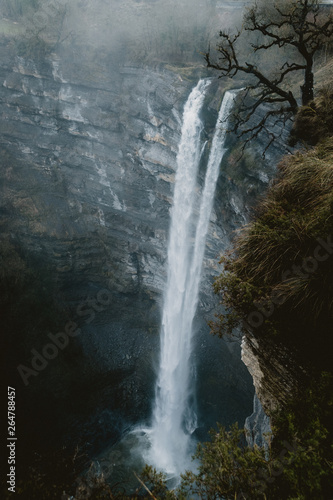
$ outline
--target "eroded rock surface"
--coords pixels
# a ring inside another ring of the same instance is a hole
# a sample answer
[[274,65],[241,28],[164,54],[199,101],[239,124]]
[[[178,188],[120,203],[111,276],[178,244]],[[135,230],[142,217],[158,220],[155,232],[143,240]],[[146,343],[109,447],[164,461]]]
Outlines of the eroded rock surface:
[[[19,57],[9,58],[6,46],[1,46],[0,95],[3,169],[1,195],[2,229],[13,241],[51,266],[61,299],[70,310],[71,319],[80,327],[81,334],[72,340],[82,349],[75,366],[80,366],[80,375],[73,373],[75,390],[65,394],[56,379],[47,382],[62,399],[64,425],[74,441],[79,435],[99,448],[109,439],[116,439],[128,425],[149,418],[154,391],[155,370],[158,360],[160,315],[166,276],[166,257],[168,230],[183,105],[194,83],[170,71],[122,65],[109,60],[77,61],[55,56],[39,63]],[[217,218],[213,212],[208,238],[199,309],[196,319],[195,355],[197,371],[199,418],[209,427],[219,420],[227,424],[244,418],[250,411],[252,397],[250,377],[239,359],[239,347],[226,344],[208,335],[207,319],[211,316],[215,301],[210,284],[218,271],[218,254],[229,244],[227,231],[216,224]],[[214,128],[219,101],[216,97],[218,86],[215,82],[208,97],[207,107],[210,118],[204,132],[208,141]],[[16,361],[29,366],[32,346],[26,338],[26,358]],[[49,376],[46,368],[31,384],[39,384]]]

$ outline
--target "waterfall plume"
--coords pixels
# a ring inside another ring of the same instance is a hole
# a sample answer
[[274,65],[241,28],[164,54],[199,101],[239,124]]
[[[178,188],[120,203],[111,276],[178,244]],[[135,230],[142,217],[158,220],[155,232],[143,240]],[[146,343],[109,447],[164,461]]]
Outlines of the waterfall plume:
[[[184,471],[189,462],[191,435],[197,426],[197,418],[193,402],[193,393],[194,385],[191,380],[192,325],[198,302],[201,271],[204,255],[206,239],[220,165],[225,150],[224,146],[228,118],[233,104],[235,93],[226,92],[221,106],[209,156],[204,185],[200,198],[199,215],[196,215],[195,191],[197,186],[197,177],[202,149],[200,138],[202,127],[200,115],[209,81],[201,79],[189,96],[184,108],[181,138],[177,159],[177,168],[168,247],[168,278],[164,304],[160,337],[160,363],[156,386],[156,392],[151,433],[150,461],[158,469],[177,475]],[[196,228],[193,241],[193,222]]]

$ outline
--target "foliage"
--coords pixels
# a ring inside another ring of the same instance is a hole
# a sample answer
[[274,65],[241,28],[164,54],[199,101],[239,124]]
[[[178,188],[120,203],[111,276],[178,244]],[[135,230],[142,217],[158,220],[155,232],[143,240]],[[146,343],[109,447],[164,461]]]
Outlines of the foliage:
[[[244,333],[260,338],[264,336],[274,343],[279,342],[297,351],[314,377],[313,382],[302,394],[272,416],[274,438],[269,448],[266,465],[255,473],[263,488],[248,498],[256,498],[279,499],[326,499],[332,490],[333,451],[332,446],[332,380],[330,355],[332,340],[328,325],[332,324],[333,289],[332,285],[333,223],[333,143],[331,127],[331,111],[332,104],[331,89],[323,90],[311,106],[316,116],[310,125],[310,129],[320,128],[321,139],[316,148],[285,157],[280,164],[278,177],[256,210],[254,220],[243,229],[235,240],[233,250],[222,258],[225,269],[215,282],[215,292],[221,296],[221,301],[227,308],[227,312],[219,315],[212,329],[219,335],[232,334],[234,328],[240,326]],[[305,131],[307,116],[301,110],[300,120]],[[329,372],[317,375],[324,365]],[[262,321],[252,322],[260,316]]]
[[188,472],[183,476],[181,489],[184,491],[189,491],[200,498],[214,499],[218,499],[222,497],[226,499],[243,498],[264,498],[264,496],[260,491],[260,483],[255,473],[259,470],[267,465],[265,449],[256,447],[252,448],[245,445],[241,445],[241,440],[245,441],[245,431],[239,429],[236,423],[228,432],[224,427],[219,426],[216,432],[211,431],[211,442],[200,444],[199,443],[195,457],[199,462],[198,473]]
[[174,490],[168,488],[166,475],[164,473],[156,471],[152,466],[146,465],[146,466],[140,475],[140,480],[143,487],[145,491],[145,495],[155,499],[162,500],[184,500],[185,496],[181,492]]
[[254,473],[267,465],[266,456],[266,449],[252,448],[240,443],[245,441],[245,432],[235,425],[228,431],[220,425],[217,431],[211,431],[211,441],[206,443],[199,443],[194,458],[199,463],[197,472],[188,471],[182,475],[181,485],[175,491],[167,491],[165,476],[150,467],[146,468],[142,476],[154,498],[161,499],[177,499],[181,500],[192,497],[212,500],[223,498],[227,499],[244,498],[265,498],[260,491],[261,483]]
[[[327,500],[332,490],[333,486],[332,407],[333,403],[332,378],[332,373],[322,371],[309,385],[300,398],[291,401],[287,407],[273,415],[273,428],[274,438],[272,442],[272,453],[275,457],[280,456],[283,463],[283,473],[271,487],[273,498],[290,498]],[[293,444],[291,448],[288,444],[289,454],[282,459],[282,450],[286,448],[287,443]]]
[[148,497],[159,499],[177,499],[198,498],[210,500],[223,498],[227,500],[241,499],[290,500],[326,500],[333,485],[332,471],[333,463],[332,449],[330,445],[328,425],[332,416],[332,403],[331,376],[324,372],[321,378],[306,390],[302,401],[291,402],[287,407],[273,415],[273,430],[274,438],[271,442],[267,435],[268,446],[262,448],[250,447],[245,444],[246,431],[240,429],[235,424],[229,431],[219,425],[217,431],[211,431],[211,441],[198,445],[197,451],[194,457],[198,462],[198,470],[194,472],[185,472],[180,485],[175,491],[167,491],[166,477],[147,466],[141,477],[145,482],[149,491]]
[[[329,137],[314,149],[302,154],[298,152],[284,158],[279,167],[279,177],[257,209],[255,219],[244,228],[234,243],[234,251],[222,259],[224,263],[224,272],[216,279],[214,287],[229,312],[221,315],[215,325],[215,332],[221,335],[231,333],[234,327],[238,325],[242,326],[245,332],[249,331],[258,335],[279,335],[283,341],[302,349],[311,357],[311,335],[314,330],[322,346],[320,353],[327,359],[325,352],[327,345],[331,345],[331,339],[327,329],[332,320],[332,308],[333,300],[331,251],[329,245],[333,231],[332,209],[333,205],[333,140]],[[261,324],[256,325],[250,324],[254,314],[262,319]]]

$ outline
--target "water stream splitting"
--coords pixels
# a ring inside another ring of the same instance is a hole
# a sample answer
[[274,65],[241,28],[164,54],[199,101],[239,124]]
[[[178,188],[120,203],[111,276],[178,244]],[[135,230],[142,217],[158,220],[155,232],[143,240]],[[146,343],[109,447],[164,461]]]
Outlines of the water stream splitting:
[[[200,80],[189,96],[184,108],[180,143],[177,158],[177,168],[169,237],[168,254],[168,278],[163,310],[160,338],[160,363],[156,386],[156,391],[152,427],[150,433],[151,446],[149,460],[153,466],[170,474],[179,475],[189,465],[191,436],[197,426],[197,419],[194,403],[194,384],[190,383],[192,363],[191,358],[193,329],[192,325],[198,302],[201,271],[204,256],[206,239],[220,165],[225,151],[224,146],[228,120],[236,93],[227,91],[224,96],[219,113],[208,162],[203,189],[200,198],[199,215],[197,210],[195,194],[202,147],[200,138],[203,127],[200,116],[207,89],[210,84],[209,80]],[[193,241],[193,223],[195,228]]]

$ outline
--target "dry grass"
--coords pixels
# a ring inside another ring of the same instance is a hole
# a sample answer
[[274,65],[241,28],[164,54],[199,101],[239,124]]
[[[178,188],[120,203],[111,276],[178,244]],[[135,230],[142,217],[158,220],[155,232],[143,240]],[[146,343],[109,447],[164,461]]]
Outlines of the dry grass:
[[[233,253],[225,258],[225,272],[215,281],[215,291],[223,295],[223,302],[232,312],[220,317],[218,333],[229,333],[237,323],[248,319],[248,315],[262,307],[271,310],[257,334],[265,333],[293,337],[296,344],[302,339],[314,332],[324,339],[328,336],[328,328],[333,318],[333,248],[332,255],[322,246],[319,254],[328,256],[325,260],[316,260],[318,240],[325,241],[333,236],[333,138],[328,138],[315,148],[285,157],[280,165],[278,178],[256,211],[254,220],[244,228],[234,244]],[[277,307],[272,298],[278,296],[284,300]],[[310,344],[310,337],[303,344]]]
[[298,141],[303,141],[314,146],[324,138],[333,135],[333,85],[330,83],[318,90],[316,99],[308,104],[307,106],[302,106],[297,114],[291,136],[291,143],[294,144]]

